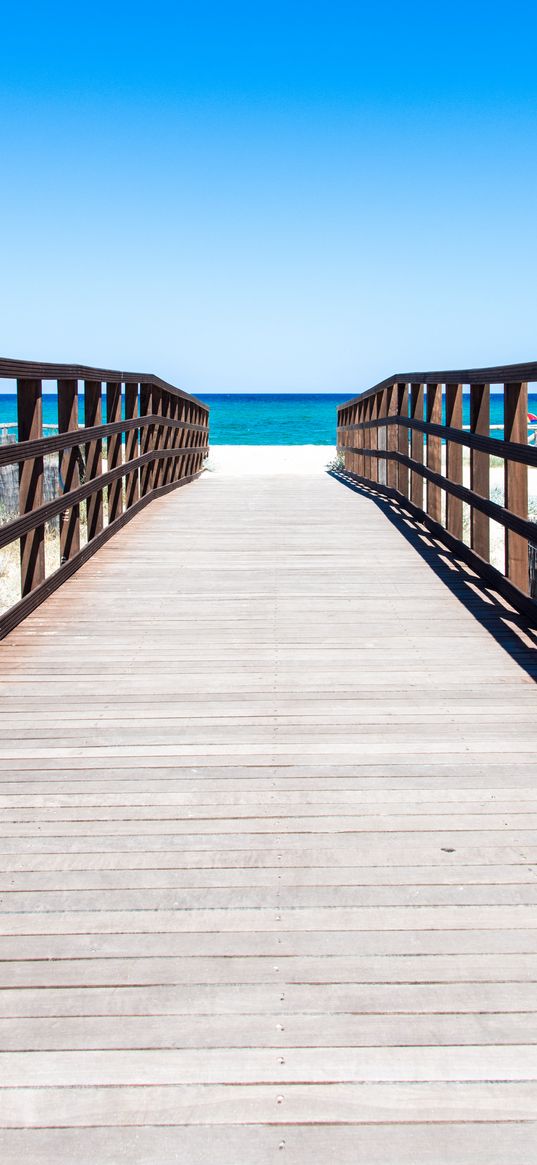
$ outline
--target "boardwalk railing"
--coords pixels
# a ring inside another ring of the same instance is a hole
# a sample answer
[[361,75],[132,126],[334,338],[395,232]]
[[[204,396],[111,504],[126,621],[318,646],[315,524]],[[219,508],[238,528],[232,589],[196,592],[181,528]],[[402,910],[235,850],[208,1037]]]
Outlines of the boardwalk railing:
[[[0,445],[0,473],[15,472],[18,478],[18,514],[3,505],[5,519],[0,526],[0,551],[18,540],[20,544],[20,600],[0,616],[0,637],[4,636],[151,500],[195,479],[200,474],[208,448],[208,408],[202,402],[154,376],[81,366],[32,363],[0,359],[0,380],[16,380],[18,440],[13,440],[13,428],[9,429],[8,443]],[[42,382],[53,382],[57,395],[57,435],[44,436]],[[45,528],[54,521],[59,522],[59,560],[54,570],[46,573]],[[56,496],[44,500],[45,469],[56,472]],[[79,421],[79,406],[83,406],[83,425]],[[103,394],[107,421],[103,424]]]
[[[338,446],[346,476],[398,501],[516,607],[535,618],[537,614],[535,569],[537,536],[537,524],[528,518],[528,467],[537,467],[537,448],[528,442],[528,383],[537,382],[537,363],[462,370],[405,374],[393,376],[338,407]],[[490,414],[491,385],[499,388],[503,402],[503,437],[491,437]],[[504,566],[491,564],[491,520],[504,529]],[[491,499],[490,457],[504,461],[498,500]],[[463,426],[463,395],[469,394],[469,425]]]

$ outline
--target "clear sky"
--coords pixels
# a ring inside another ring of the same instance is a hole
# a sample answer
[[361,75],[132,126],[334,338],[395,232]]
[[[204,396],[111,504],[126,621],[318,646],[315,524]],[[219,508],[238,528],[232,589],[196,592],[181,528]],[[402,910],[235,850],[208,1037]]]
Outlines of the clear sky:
[[395,371],[537,359],[537,10],[534,3],[506,2],[346,3],[336,0],[249,2],[54,2],[3,7],[1,26],[0,105],[1,355],[84,362],[155,372],[191,391],[357,391]]

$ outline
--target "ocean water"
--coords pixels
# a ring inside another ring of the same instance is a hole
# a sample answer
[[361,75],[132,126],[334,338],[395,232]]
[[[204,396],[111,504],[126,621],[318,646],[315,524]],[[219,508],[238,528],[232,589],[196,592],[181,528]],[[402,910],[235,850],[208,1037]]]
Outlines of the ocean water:
[[[212,444],[277,445],[298,445],[302,444],[333,445],[336,441],[336,406],[350,398],[348,394],[205,394],[202,398],[210,407],[210,439]],[[16,394],[0,393],[0,427],[7,423],[17,423]],[[43,424],[55,425],[57,421],[57,395],[45,393],[43,397]],[[503,395],[491,393],[491,426],[503,426]],[[469,424],[469,395],[465,393],[463,405],[463,423]],[[530,393],[528,407],[530,412],[537,414],[537,393]],[[501,428],[491,430],[491,436],[501,438],[504,432]],[[103,396],[103,417],[105,417],[105,404]]]
[[336,408],[349,396],[321,394],[242,394],[216,395],[206,394],[201,399],[210,406],[210,439],[212,444],[278,445],[297,445],[301,444],[334,445],[336,441]]

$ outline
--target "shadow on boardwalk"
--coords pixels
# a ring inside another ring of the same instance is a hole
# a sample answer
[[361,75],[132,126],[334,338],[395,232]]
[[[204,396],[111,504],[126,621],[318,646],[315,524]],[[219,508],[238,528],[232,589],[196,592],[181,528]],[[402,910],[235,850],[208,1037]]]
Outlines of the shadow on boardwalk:
[[485,582],[460,560],[437,538],[394,500],[331,469],[328,474],[351,491],[371,500],[457,598],[533,680],[537,679],[537,632],[525,616],[515,611]]

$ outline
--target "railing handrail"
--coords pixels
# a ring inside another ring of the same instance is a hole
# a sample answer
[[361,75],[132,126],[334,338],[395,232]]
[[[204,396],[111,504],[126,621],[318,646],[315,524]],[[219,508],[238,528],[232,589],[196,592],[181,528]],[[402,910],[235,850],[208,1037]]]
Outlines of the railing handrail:
[[[207,429],[205,425],[165,418],[157,414],[150,414],[92,427],[84,426],[32,441],[28,440],[0,446],[0,467],[25,461],[40,456],[44,456],[80,445],[86,444],[90,441],[145,428],[155,425],[164,425],[168,428],[182,429],[194,432],[203,432]],[[47,426],[51,428],[57,428],[57,426]]]
[[465,385],[482,383],[491,384],[502,384],[506,382],[537,382],[537,361],[521,363],[482,367],[468,369],[397,373],[338,405],[337,412],[396,384],[434,384],[453,385],[461,383]]
[[209,408],[206,403],[151,373],[133,372],[99,368],[85,365],[26,361],[0,357],[0,379],[34,379],[48,380],[69,379],[124,383],[141,383],[153,385],[173,395],[192,402],[208,412]]

